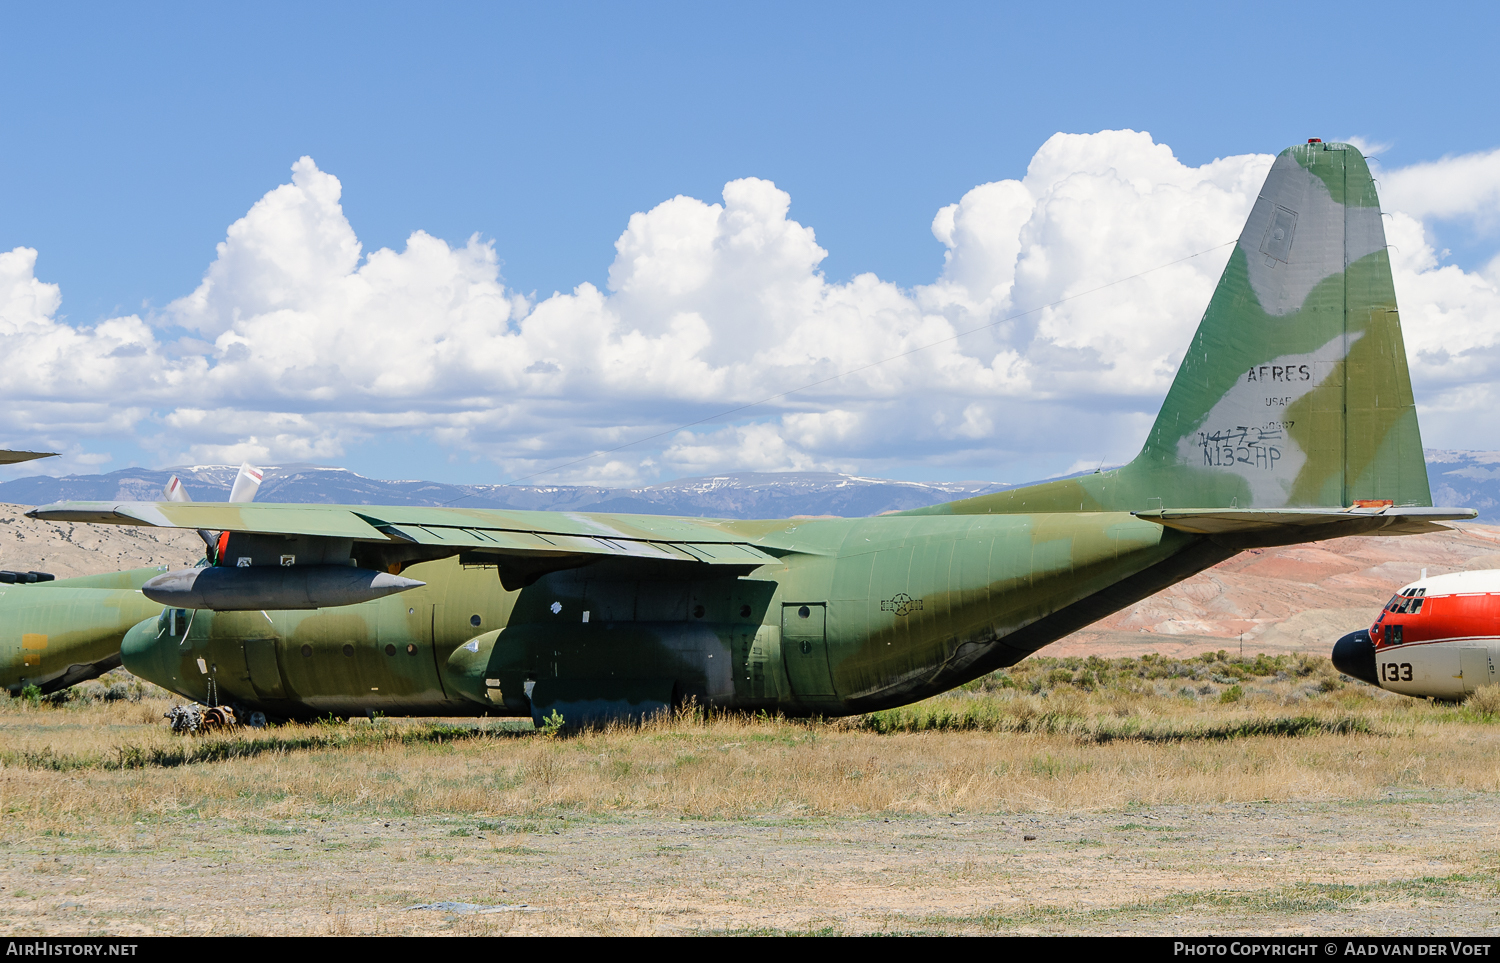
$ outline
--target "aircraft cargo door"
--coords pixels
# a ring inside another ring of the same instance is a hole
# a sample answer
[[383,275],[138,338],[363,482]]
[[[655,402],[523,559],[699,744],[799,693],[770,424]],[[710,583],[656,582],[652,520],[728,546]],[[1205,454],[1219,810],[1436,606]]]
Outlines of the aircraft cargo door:
[[424,591],[418,589],[379,600],[378,645],[371,657],[371,674],[366,685],[379,685],[379,697],[366,697],[372,707],[394,713],[419,705],[427,710],[448,700],[442,684],[433,644],[433,631],[444,615],[441,603],[434,605],[416,593]]
[[1460,651],[1460,667],[1464,694],[1469,694],[1475,691],[1478,687],[1491,684],[1493,680],[1488,649],[1480,646],[1465,646]]
[[268,698],[284,698],[285,694],[277,656],[277,639],[273,638],[246,639],[243,643],[243,648],[251,683],[257,695]]
[[782,605],[782,653],[792,690],[799,699],[813,700],[832,699],[835,694],[832,682],[826,642],[826,603],[788,603]]

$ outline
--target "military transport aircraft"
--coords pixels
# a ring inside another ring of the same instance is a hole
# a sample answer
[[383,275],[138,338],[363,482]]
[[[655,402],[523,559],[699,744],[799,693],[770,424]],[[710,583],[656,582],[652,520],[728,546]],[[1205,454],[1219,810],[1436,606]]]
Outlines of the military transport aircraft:
[[1500,652],[1500,570],[1484,570],[1426,577],[1405,586],[1388,602],[1371,628],[1347,634],[1336,643],[1332,656],[1336,668],[1353,677],[1404,695],[1456,701],[1497,680],[1496,662]]
[[[0,573],[0,685],[15,694],[32,685],[45,695],[93,678],[121,665],[120,644],[129,628],[161,609],[140,592],[144,583],[162,575],[165,567],[152,567],[114,573],[57,580],[43,573]],[[231,504],[253,500],[263,474],[246,463],[241,467],[229,496]],[[175,474],[164,488],[167,501],[184,502],[190,500]],[[221,533],[200,531],[211,557]],[[0,452],[0,462],[8,454],[41,454]]]
[[422,507],[169,503],[58,503],[29,513],[43,519],[228,531],[214,566],[159,576],[142,591],[168,608],[131,629],[122,647],[127,669],[194,700],[218,699],[275,717],[362,713],[548,715],[556,711],[571,725],[682,703],[800,715],[857,713],[913,702],[1016,662],[1052,641],[1246,549],[1360,534],[1394,535],[1435,530],[1437,521],[1474,517],[1473,510],[1432,508],[1376,190],[1362,154],[1351,145],[1314,142],[1284,150],[1275,161],[1141,453],[1119,469],[873,518],[755,521]]

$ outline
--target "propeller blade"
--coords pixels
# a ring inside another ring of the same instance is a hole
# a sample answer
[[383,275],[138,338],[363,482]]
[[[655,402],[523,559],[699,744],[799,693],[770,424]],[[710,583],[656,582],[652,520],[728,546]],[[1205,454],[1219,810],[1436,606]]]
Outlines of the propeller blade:
[[233,485],[228,501],[232,503],[252,502],[263,480],[263,471],[253,467],[246,461],[241,467]]
[[[163,492],[165,500],[175,502],[191,502],[192,500],[178,476],[173,474],[164,487]],[[217,533],[199,528],[198,534],[211,553],[216,548]]]
[[[242,464],[227,501],[245,503],[254,499],[263,478],[263,472],[251,466],[247,463]],[[165,500],[175,502],[188,502],[192,500],[178,476],[173,475],[166,484],[163,491]],[[199,528],[198,533],[208,549],[209,559],[216,559],[219,549],[220,533]]]
[[191,498],[178,476],[172,475],[164,487],[163,492],[165,501],[180,502],[190,502]]

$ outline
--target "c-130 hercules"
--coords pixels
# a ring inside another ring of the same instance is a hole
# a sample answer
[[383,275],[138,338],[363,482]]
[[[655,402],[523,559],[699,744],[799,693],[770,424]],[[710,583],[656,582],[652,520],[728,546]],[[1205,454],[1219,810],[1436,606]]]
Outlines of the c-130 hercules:
[[1247,549],[1361,534],[1395,535],[1435,530],[1437,521],[1475,517],[1473,510],[1432,508],[1376,190],[1362,154],[1351,145],[1311,142],[1284,150],[1275,161],[1141,453],[1122,468],[874,518],[741,521],[626,515],[361,506],[61,502],[29,513],[43,519],[222,530],[231,533],[217,567],[155,578],[143,591],[169,608],[129,630],[121,650],[128,670],[194,700],[218,699],[275,717],[359,714],[562,716],[570,724],[646,712],[693,698],[702,706],[808,716],[866,712],[919,700],[1016,662],[1060,637]]

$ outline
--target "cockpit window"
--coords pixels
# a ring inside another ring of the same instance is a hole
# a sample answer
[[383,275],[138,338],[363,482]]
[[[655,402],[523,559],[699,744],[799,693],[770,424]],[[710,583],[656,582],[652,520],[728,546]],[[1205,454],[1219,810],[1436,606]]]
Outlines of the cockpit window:
[[1405,589],[1393,597],[1387,605],[1385,611],[1398,614],[1417,613],[1421,612],[1425,594],[1425,588]]

